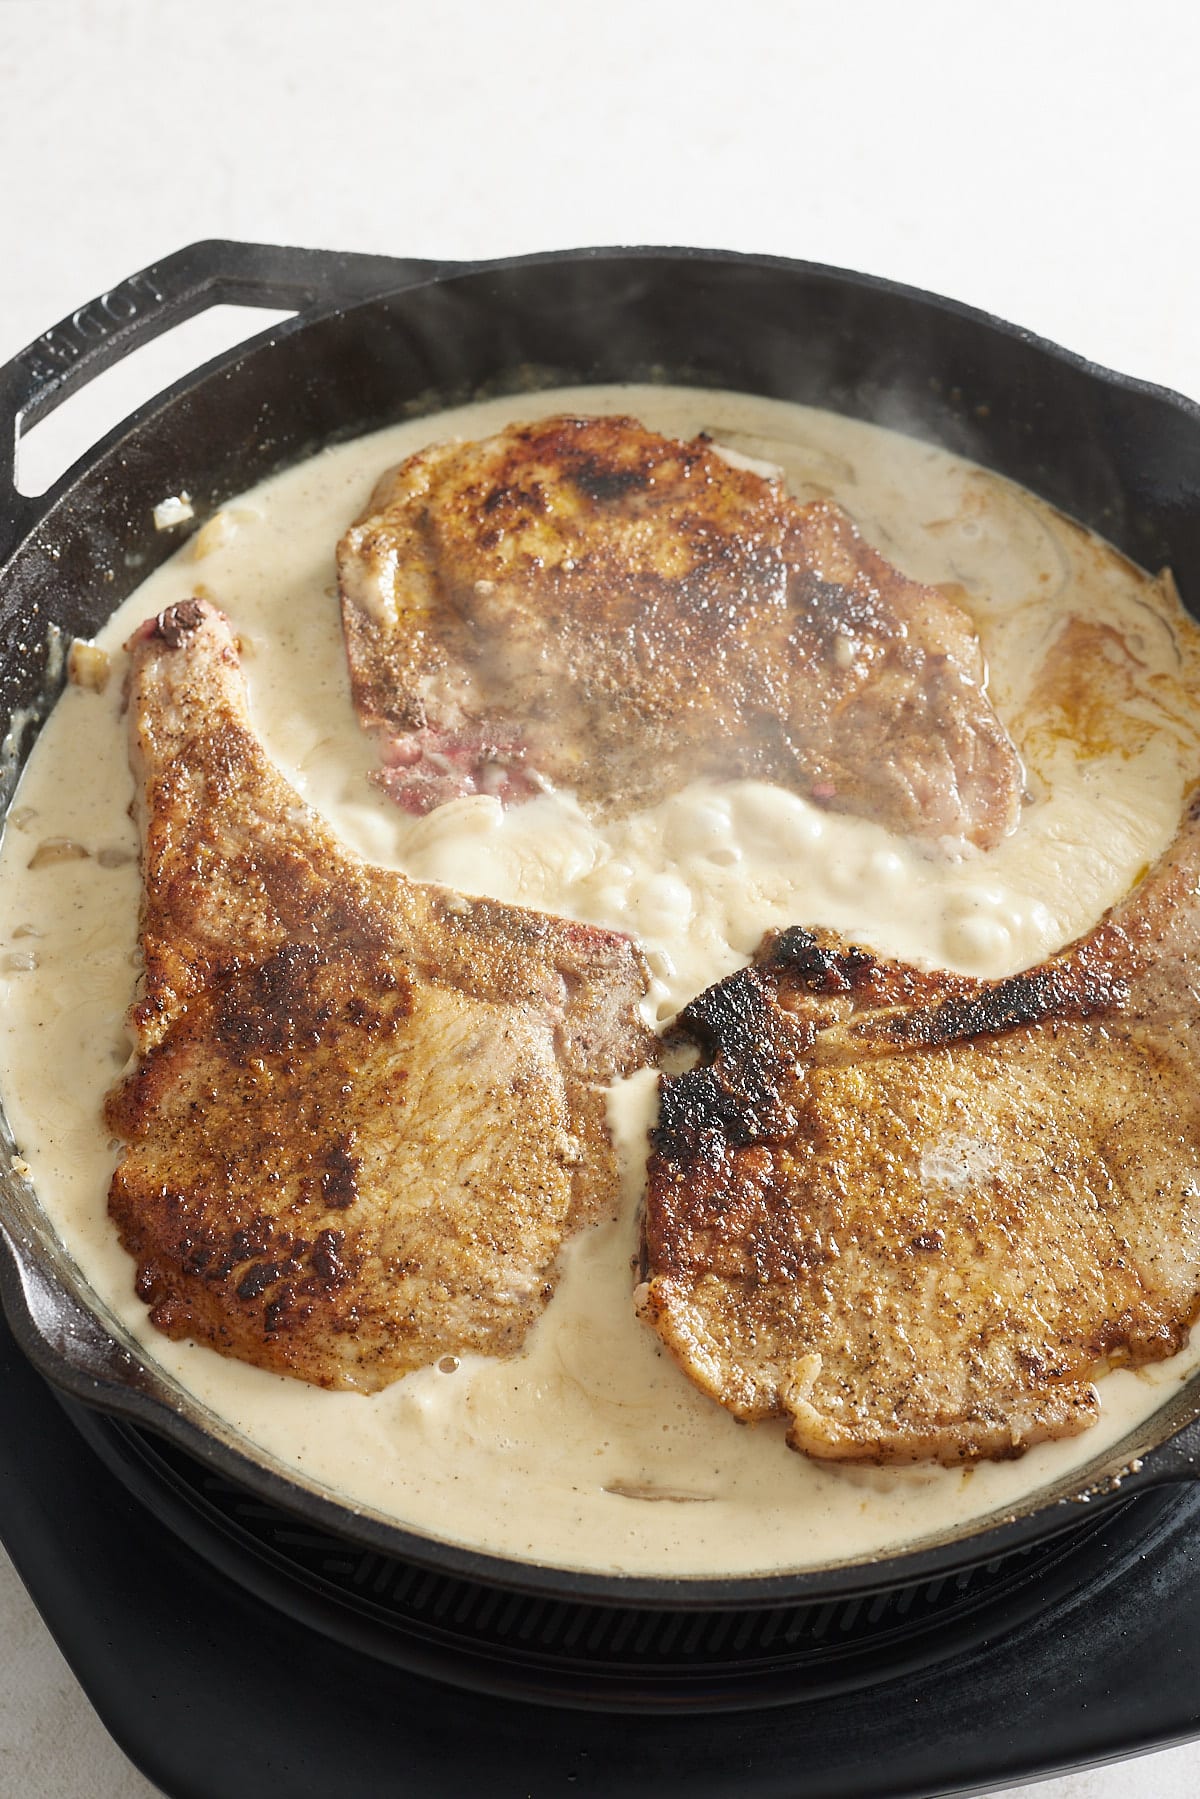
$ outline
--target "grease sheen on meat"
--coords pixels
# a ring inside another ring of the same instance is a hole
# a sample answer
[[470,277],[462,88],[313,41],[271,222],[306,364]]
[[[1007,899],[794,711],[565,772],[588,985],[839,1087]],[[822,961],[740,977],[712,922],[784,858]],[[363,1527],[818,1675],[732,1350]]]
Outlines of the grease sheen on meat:
[[1023,783],[1020,759],[987,698],[983,657],[969,617],[939,590],[910,581],[868,545],[845,514],[826,500],[800,506],[779,482],[728,461],[703,436],[687,443],[652,433],[630,417],[556,418],[506,430],[485,441],[425,449],[385,476],[338,550],[343,619],[356,706],[383,749],[379,781],[404,808],[422,813],[452,797],[482,791],[516,802],[548,783],[573,789],[588,810],[625,813],[658,800],[696,777],[754,777],[773,781],[837,809],[864,814],[903,832],[993,844],[1015,824]]
[[791,1446],[817,1457],[877,1461],[1002,1457],[1087,1427],[1099,1412],[1094,1379],[1113,1365],[1137,1365],[1175,1354],[1200,1308],[1200,1085],[1197,1081],[1195,964],[1200,944],[1200,802],[1193,801],[1174,847],[1126,900],[1059,956],[1010,980],[986,983],[881,961],[831,935],[797,928],[767,937],[753,966],[707,990],[681,1014],[681,1029],[703,1052],[700,1066],[664,1081],[644,1218],[642,1312],[692,1379],[741,1418],[787,1417]]
[[646,981],[639,956],[625,936],[411,881],[357,861],[271,766],[250,722],[236,646],[225,618],[195,600],[173,607],[134,638],[130,704],[143,831],[143,991],[131,1014],[140,1060],[106,1105],[109,1127],[126,1143],[108,1203],[159,1329],[321,1385],[374,1389],[447,1353],[513,1351],[554,1290],[556,1257],[566,1234],[614,1207],[619,1186],[604,1114],[603,1084],[648,1059],[654,1046],[636,1011]]

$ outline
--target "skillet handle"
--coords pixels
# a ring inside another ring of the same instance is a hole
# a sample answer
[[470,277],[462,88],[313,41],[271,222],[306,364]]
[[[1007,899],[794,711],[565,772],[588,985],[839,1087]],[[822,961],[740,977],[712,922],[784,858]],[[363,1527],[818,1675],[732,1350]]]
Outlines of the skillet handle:
[[216,305],[237,304],[275,309],[292,308],[307,316],[411,285],[450,266],[442,263],[209,239],[192,245],[133,275],[81,307],[37,339],[0,370],[0,567],[37,522],[53,493],[33,499],[19,494],[15,482],[17,448],[22,431],[53,411],[70,394],[137,347]]

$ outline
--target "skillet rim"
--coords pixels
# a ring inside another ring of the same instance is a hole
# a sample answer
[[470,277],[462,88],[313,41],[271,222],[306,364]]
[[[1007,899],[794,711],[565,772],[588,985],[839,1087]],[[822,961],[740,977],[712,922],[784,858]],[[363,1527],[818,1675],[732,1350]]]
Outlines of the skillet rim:
[[[1053,1487],[1031,1496],[1031,1509],[1017,1507],[935,1544],[868,1561],[754,1576],[638,1576],[597,1573],[487,1554],[417,1532],[339,1503],[245,1454],[231,1433],[182,1410],[177,1392],[146,1369],[103,1326],[103,1307],[82,1304],[87,1282],[57,1289],[19,1212],[0,1219],[0,1301],[22,1350],[50,1383],[87,1404],[157,1432],[275,1505],[387,1555],[517,1591],[608,1604],[704,1609],[780,1605],[873,1591],[959,1569],[1068,1529],[1080,1505],[1172,1481],[1200,1478],[1200,1374],[1192,1378],[1193,1401],[1163,1405],[1154,1418],[1170,1417],[1165,1438],[1139,1427],[1056,1495]],[[7,623],[6,574],[86,481],[182,401],[311,326],[429,287],[447,287],[458,280],[573,264],[663,261],[765,271],[892,298],[1014,344],[1118,395],[1144,402],[1186,421],[1200,439],[1200,406],[1164,387],[1115,372],[976,308],[878,277],[788,258],[700,248],[642,246],[541,252],[482,261],[426,263],[213,241],[190,246],[121,285],[147,283],[158,302],[83,349],[69,368],[46,373],[45,344],[100,302],[81,308],[0,369],[0,433],[10,413],[14,452],[21,421],[33,422],[123,353],[207,306],[253,295],[255,304],[297,299],[298,314],[202,366],[144,404],[85,453],[42,497],[9,496],[17,531],[5,555],[0,522],[0,627]],[[0,489],[11,484],[15,456],[6,458],[0,436]],[[14,1178],[5,1172],[0,1185],[11,1207]],[[280,463],[286,467],[309,452],[303,446]],[[184,540],[172,533],[160,561]],[[23,760],[13,749],[11,776]]]

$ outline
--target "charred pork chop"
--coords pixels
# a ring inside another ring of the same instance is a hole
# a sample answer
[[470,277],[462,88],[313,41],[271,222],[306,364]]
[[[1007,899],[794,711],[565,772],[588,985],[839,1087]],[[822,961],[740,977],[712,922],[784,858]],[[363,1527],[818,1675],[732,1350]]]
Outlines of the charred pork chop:
[[1200,802],[1193,802],[1175,845],[1146,879],[1090,933],[1049,961],[1013,978],[991,984],[884,962],[829,935],[794,928],[766,938],[754,965],[705,992],[680,1015],[683,1031],[703,1052],[700,1066],[663,1082],[644,1222],[641,1312],[693,1380],[741,1418],[787,1417],[790,1445],[815,1457],[875,1461],[1004,1457],[1091,1425],[1099,1410],[1093,1379],[1113,1365],[1138,1365],[1176,1353],[1200,1307],[1200,1103],[1194,961],[1200,948]]
[[638,954],[624,936],[416,883],[354,859],[270,765],[250,723],[234,637],[221,614],[195,600],[169,609],[134,639],[130,703],[142,814],[144,990],[132,1013],[140,1061],[107,1102],[107,1123],[127,1146],[110,1188],[110,1208],[160,1330],[321,1385],[375,1389],[448,1353],[513,1351],[553,1291],[556,1258],[566,1233],[614,1205],[618,1182],[604,1115],[603,1084],[647,1059],[652,1043],[635,1009],[645,981]]
[[454,796],[483,791],[516,802],[548,783],[571,788],[591,812],[625,813],[658,800],[695,777],[755,777],[776,782],[834,808],[868,815],[900,831],[993,844],[1015,824],[1023,782],[1020,760],[986,696],[983,658],[970,619],[941,592],[908,580],[865,543],[847,516],[827,501],[801,506],[775,481],[725,460],[704,436],[686,443],[654,434],[629,417],[553,418],[474,443],[441,445],[414,456],[385,476],[338,550],[343,619],[356,706],[383,749],[379,782],[403,807],[420,814]]

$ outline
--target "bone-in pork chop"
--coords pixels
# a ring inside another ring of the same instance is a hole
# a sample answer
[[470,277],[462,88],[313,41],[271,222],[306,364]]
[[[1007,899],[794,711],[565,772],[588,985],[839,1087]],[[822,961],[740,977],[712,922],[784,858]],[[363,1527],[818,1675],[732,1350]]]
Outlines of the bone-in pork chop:
[[421,813],[455,796],[484,791],[515,802],[546,784],[569,787],[593,813],[625,813],[660,799],[694,778],[754,777],[775,782],[833,808],[867,815],[900,831],[992,845],[1015,824],[1023,783],[1020,761],[986,694],[984,661],[970,618],[939,590],[910,581],[871,548],[842,511],[826,501],[800,506],[777,481],[729,462],[703,437],[685,443],[654,434],[629,417],[553,418],[474,443],[441,445],[413,456],[385,477],[338,550],[343,619],[356,707],[382,747],[381,785],[405,808]]
[[223,616],[195,600],[173,607],[134,639],[130,702],[142,817],[144,990],[132,1013],[140,1061],[107,1103],[107,1123],[127,1144],[110,1189],[110,1211],[138,1268],[138,1289],[160,1330],[322,1385],[373,1389],[446,1354],[514,1350],[554,1289],[556,1258],[566,1233],[614,1207],[618,1181],[604,1114],[603,1085],[646,1060],[652,1041],[636,1014],[645,979],[638,954],[622,935],[413,882],[356,860],[270,765],[250,723],[235,642]]
[[642,1312],[692,1379],[741,1418],[787,1417],[791,1446],[817,1457],[885,1461],[1003,1457],[1092,1424],[1099,1410],[1093,1379],[1114,1365],[1138,1365],[1176,1353],[1200,1307],[1200,1096],[1195,965],[1200,948],[1200,803],[1193,803],[1175,845],[1152,873],[1090,933],[1046,963],[1008,980],[988,984],[884,962],[829,935],[795,928],[767,938],[754,965],[703,993],[680,1017],[703,1062],[664,1083],[644,1220]]

